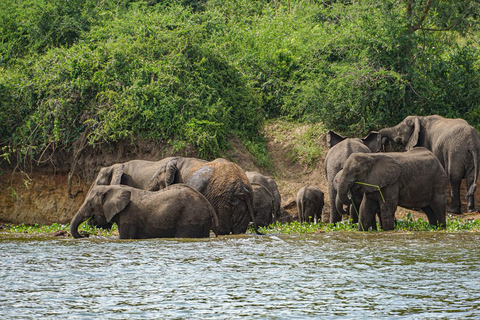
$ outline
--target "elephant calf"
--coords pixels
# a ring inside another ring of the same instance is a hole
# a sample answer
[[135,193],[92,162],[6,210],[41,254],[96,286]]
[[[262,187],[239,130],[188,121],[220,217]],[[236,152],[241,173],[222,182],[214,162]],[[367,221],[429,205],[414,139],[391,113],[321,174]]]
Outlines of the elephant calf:
[[262,227],[266,227],[273,223],[274,217],[275,204],[274,197],[266,187],[261,184],[255,183],[251,183],[253,192],[253,210],[256,222],[258,226]]
[[[327,178],[330,204],[330,223],[336,223],[341,221],[341,214],[347,214],[342,205],[339,205],[336,201],[337,189],[334,181],[335,177],[342,168],[345,162],[351,154],[360,152],[367,153],[376,152],[378,148],[377,136],[377,132],[370,132],[369,135],[361,139],[357,138],[346,138],[332,131],[328,131],[326,136],[328,146],[330,148],[326,156],[324,164],[325,173]],[[358,223],[358,218],[353,207],[358,207],[361,202],[361,197],[355,194],[352,198],[353,205],[347,204],[350,217],[354,223]]]
[[354,153],[346,161],[338,179],[338,199],[345,204],[349,203],[349,193],[362,192],[363,198],[359,210],[359,231],[371,229],[376,228],[375,215],[380,212],[382,230],[394,230],[396,207],[400,206],[411,209],[421,208],[427,216],[430,224],[446,227],[446,197],[448,178],[441,164],[432,152],[422,147],[418,147],[406,152],[396,152],[372,154],[364,153]]
[[213,207],[203,195],[190,187],[183,184],[177,184],[158,191],[146,191],[123,185],[92,186],[84,202],[72,220],[70,230],[73,237],[80,238],[81,236],[78,232],[78,226],[91,217],[95,224],[104,224],[111,221],[118,224],[120,239],[151,238],[162,238],[185,237],[192,238],[209,237],[212,224],[218,225],[217,215]]
[[300,223],[307,222],[311,222],[312,220],[316,223],[321,220],[324,203],[324,193],[318,187],[314,186],[306,186],[301,188],[297,194],[297,205]]

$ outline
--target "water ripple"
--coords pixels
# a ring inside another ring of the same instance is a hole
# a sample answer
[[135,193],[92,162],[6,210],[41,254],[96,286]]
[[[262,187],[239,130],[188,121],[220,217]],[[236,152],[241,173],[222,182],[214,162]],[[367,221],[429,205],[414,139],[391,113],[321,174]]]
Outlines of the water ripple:
[[321,318],[326,319],[388,318],[413,319],[472,319],[480,317],[480,243],[480,234],[389,233],[375,234],[345,233],[337,232],[304,236],[259,236],[243,235],[194,240],[156,239],[136,241],[121,241],[113,239],[53,240],[8,239],[0,241],[0,278],[2,285],[0,292],[0,314],[10,319],[66,317],[70,319],[142,319],[163,318],[186,319],[236,319],[240,318],[299,319]]

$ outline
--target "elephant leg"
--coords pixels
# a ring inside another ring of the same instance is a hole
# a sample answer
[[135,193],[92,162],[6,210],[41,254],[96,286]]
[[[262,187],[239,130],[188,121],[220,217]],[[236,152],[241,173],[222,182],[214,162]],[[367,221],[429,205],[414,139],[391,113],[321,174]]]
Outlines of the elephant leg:
[[397,207],[397,203],[395,203],[387,201],[386,202],[382,202],[380,205],[380,216],[381,226],[384,231],[393,230],[395,227],[395,212]]
[[[473,194],[469,195],[467,195],[467,205],[468,211],[469,213],[477,211],[475,210],[475,206],[474,191]],[[473,187],[474,183],[474,178],[473,174],[469,174],[466,179],[466,186],[467,192]],[[476,188],[475,186],[473,190],[477,189]]]
[[429,224],[432,225],[437,226],[437,218],[435,214],[435,213],[431,207],[432,206],[427,206],[420,209],[426,214],[429,221]]
[[448,212],[455,214],[462,214],[461,209],[460,195],[460,191],[461,179],[455,179],[451,177],[450,176],[451,196],[451,203],[448,209]]
[[333,224],[334,224],[341,221],[341,214],[337,211],[336,206],[336,190],[335,192],[334,188],[330,188],[329,192],[331,193],[329,194],[330,200],[330,218],[329,222]]
[[440,194],[436,196],[433,202],[432,202],[430,206],[433,212],[437,222],[437,227],[442,228],[446,228],[446,201],[444,196]]
[[368,231],[371,227],[374,231],[376,228],[375,219],[375,215],[379,208],[378,203],[375,199],[372,199],[365,194],[364,193],[363,199],[360,205],[359,210],[359,214],[358,231]]
[[138,234],[138,227],[134,225],[130,224],[126,224],[118,223],[119,238],[122,239],[136,239],[140,238]]
[[178,226],[176,231],[175,234],[175,238],[205,238],[210,236],[210,223],[205,223],[207,224],[179,226]]

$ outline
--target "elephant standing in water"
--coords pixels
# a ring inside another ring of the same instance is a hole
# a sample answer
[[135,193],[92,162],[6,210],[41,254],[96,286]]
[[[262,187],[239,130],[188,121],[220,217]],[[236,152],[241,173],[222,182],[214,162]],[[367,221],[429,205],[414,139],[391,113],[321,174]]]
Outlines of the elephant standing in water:
[[420,208],[426,214],[431,225],[446,227],[446,195],[448,178],[438,159],[427,149],[419,147],[406,152],[376,153],[354,153],[346,161],[338,179],[338,191],[337,195],[343,203],[349,203],[348,194],[355,192],[363,192],[363,198],[359,210],[359,230],[376,229],[375,214],[380,213],[382,230],[393,230],[395,223],[395,213],[397,206],[413,209]]
[[408,116],[400,123],[393,127],[381,129],[378,135],[378,140],[383,145],[392,140],[403,145],[408,151],[417,146],[425,147],[433,152],[440,162],[447,174],[450,183],[452,200],[448,210],[450,213],[461,214],[460,187],[462,179],[466,178],[467,194],[467,203],[469,212],[475,211],[474,193],[475,193],[479,167],[480,145],[480,137],[476,130],[463,119],[452,119],[444,118],[438,115],[431,115],[429,116]]
[[274,197],[266,187],[261,184],[257,183],[251,183],[253,192],[253,209],[255,218],[258,226],[262,227],[266,227],[273,223],[274,219]]
[[322,214],[324,203],[324,193],[318,187],[314,186],[305,186],[300,189],[297,194],[297,206],[299,217],[300,223],[307,222],[312,222],[316,223],[322,220]]
[[254,171],[247,171],[246,174],[247,177],[252,184],[257,183],[262,185],[269,190],[274,199],[274,221],[278,221],[282,215],[281,200],[281,196],[276,183],[274,179],[261,174],[261,173]]
[[72,220],[70,228],[71,233],[74,238],[82,237],[78,232],[78,226],[91,217],[96,224],[105,224],[109,222],[117,222],[120,238],[124,239],[150,238],[169,237],[187,237],[192,238],[209,237],[212,221],[218,224],[216,213],[212,206],[202,194],[190,187],[183,184],[179,184],[156,192],[142,190],[128,186],[118,185],[111,185],[107,186],[95,185],[89,191],[84,202]]
[[[327,140],[327,144],[330,148],[325,159],[324,166],[328,184],[329,197],[330,203],[330,223],[336,223],[341,221],[341,214],[346,214],[342,204],[336,202],[337,196],[337,190],[334,181],[335,177],[342,168],[344,163],[352,153],[367,153],[376,152],[378,148],[377,136],[377,132],[372,132],[366,137],[361,139],[357,138],[346,138],[332,131],[328,131],[326,136]],[[350,217],[354,223],[358,222],[358,216],[354,208],[358,209],[362,199],[362,195],[358,194],[353,194],[352,197],[353,207],[349,202],[347,205],[349,209]]]
[[[123,163],[119,163],[106,167],[101,168],[95,180],[92,184],[91,188],[97,185],[125,185],[144,190],[148,190],[152,191],[159,190],[158,186],[150,186],[153,178],[157,173],[172,157],[169,157],[158,161],[134,160]],[[103,224],[95,224],[92,219],[87,222],[93,226],[100,228],[109,229],[112,224],[111,222]]]
[[218,216],[219,224],[214,230],[216,234],[220,235],[245,233],[248,227],[250,221],[253,221],[255,230],[258,234],[257,225],[253,211],[253,194],[252,187],[243,169],[234,163],[224,159],[220,158],[210,162],[194,158],[176,157],[171,159],[160,169],[152,180],[149,189],[162,188],[177,183],[185,183],[203,194],[210,202],[214,208]]

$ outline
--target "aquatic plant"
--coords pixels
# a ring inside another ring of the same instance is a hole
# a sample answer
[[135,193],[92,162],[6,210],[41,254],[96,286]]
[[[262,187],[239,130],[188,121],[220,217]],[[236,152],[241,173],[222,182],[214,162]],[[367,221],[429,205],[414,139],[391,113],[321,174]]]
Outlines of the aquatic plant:
[[[14,233],[37,234],[50,234],[55,233],[61,231],[69,233],[70,229],[70,224],[62,224],[54,223],[50,225],[40,225],[36,223],[33,225],[22,224],[18,225],[4,225],[2,229],[6,232]],[[118,232],[118,227],[115,223],[110,230],[106,230],[90,226],[86,222],[79,227],[79,233],[85,233],[90,235],[107,236],[115,236]]]

